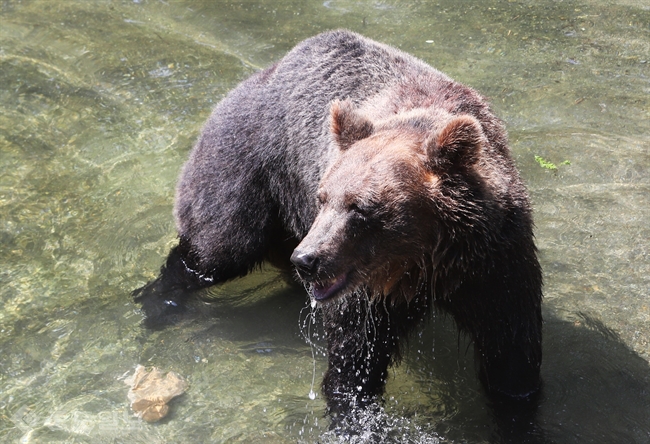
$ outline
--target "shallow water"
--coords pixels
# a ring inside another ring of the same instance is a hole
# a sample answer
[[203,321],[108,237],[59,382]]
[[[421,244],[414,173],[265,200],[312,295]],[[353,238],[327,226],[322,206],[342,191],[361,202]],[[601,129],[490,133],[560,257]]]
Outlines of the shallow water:
[[[513,153],[530,190],[535,208],[538,247],[545,274],[544,390],[536,416],[491,410],[474,377],[471,353],[450,322],[438,315],[412,340],[406,361],[391,372],[384,410],[359,419],[368,437],[404,442],[649,442],[650,436],[650,317],[648,239],[650,116],[650,9],[643,0],[603,1],[323,1],[8,1],[0,4],[0,442],[308,442],[341,440],[329,432],[322,396],[309,400],[314,375],[316,393],[325,362],[318,337],[311,348],[303,336],[318,334],[303,290],[289,285],[271,268],[210,291],[211,301],[198,304],[185,322],[155,333],[141,329],[142,316],[128,293],[155,276],[175,238],[171,209],[176,176],[212,106],[244,77],[276,60],[300,40],[327,29],[346,27],[410,52],[488,96],[508,127]],[[139,364],[177,371],[191,382],[187,393],[172,402],[172,414],[160,423],[149,425],[130,415],[124,379]],[[558,165],[553,171],[540,166],[535,156]]]

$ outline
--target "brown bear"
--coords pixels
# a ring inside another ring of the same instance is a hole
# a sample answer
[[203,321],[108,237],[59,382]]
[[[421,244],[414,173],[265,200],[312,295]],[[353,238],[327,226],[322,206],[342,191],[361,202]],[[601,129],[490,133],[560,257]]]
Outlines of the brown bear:
[[157,279],[134,292],[147,315],[146,324],[155,328],[159,319],[174,319],[191,291],[245,275],[266,260],[282,266],[290,260],[322,311],[328,346],[328,367],[322,389],[333,414],[377,400],[383,391],[389,365],[400,358],[400,344],[434,306],[452,315],[459,329],[473,340],[479,376],[488,392],[520,399],[536,392],[540,386],[542,277],[533,237],[533,222],[527,193],[509,153],[504,127],[482,96],[412,56],[348,31],[341,30],[320,34],[299,44],[279,62],[244,81],[216,106],[182,172],[177,190],[175,214],[179,237]]

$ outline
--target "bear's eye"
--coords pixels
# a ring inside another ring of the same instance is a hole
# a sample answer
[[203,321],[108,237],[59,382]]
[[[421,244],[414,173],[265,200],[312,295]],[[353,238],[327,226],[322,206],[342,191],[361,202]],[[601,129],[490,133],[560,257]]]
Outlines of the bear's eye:
[[350,204],[348,208],[350,212],[364,219],[368,216],[369,212],[370,211],[366,208],[361,206],[357,203],[355,202]]
[[327,199],[327,194],[323,192],[317,194],[317,203],[318,207],[321,207],[326,203]]

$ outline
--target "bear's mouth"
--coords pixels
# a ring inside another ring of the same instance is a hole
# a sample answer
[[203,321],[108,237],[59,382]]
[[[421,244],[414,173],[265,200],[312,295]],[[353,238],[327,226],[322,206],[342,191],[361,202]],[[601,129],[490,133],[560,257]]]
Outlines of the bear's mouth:
[[347,285],[348,281],[348,277],[347,272],[335,278],[326,281],[316,282],[312,284],[312,294],[314,299],[318,301],[323,301],[328,299],[341,292]]

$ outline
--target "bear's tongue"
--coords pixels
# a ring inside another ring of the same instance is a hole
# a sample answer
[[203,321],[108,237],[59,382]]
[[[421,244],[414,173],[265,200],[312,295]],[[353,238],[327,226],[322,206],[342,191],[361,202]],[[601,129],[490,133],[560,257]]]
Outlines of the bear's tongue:
[[332,280],[326,282],[320,283],[314,283],[312,291],[314,299],[321,301],[329,298],[332,296],[344,287],[346,283],[346,275],[344,274]]

